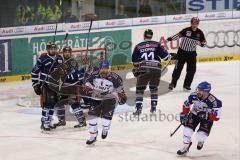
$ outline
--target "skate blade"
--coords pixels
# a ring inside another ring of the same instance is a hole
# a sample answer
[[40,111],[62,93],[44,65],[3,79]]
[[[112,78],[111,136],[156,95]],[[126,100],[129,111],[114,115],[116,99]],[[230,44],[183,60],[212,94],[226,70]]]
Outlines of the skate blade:
[[181,155],[177,154],[178,157],[187,157],[187,153],[189,152],[187,152]]
[[49,131],[41,130],[41,133],[46,134],[55,134],[51,131]]
[[183,91],[186,92],[191,92],[191,90],[188,90],[184,88]]
[[90,148],[95,146],[96,145],[96,141],[91,144],[85,144],[87,145],[85,146]]

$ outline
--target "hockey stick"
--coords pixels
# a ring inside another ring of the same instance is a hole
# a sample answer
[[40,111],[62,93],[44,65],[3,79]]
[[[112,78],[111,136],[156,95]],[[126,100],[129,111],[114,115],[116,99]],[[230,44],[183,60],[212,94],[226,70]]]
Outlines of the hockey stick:
[[[161,73],[162,72],[170,65],[172,60],[176,60],[176,53],[169,53],[171,56],[172,57],[174,57],[174,59],[171,58],[167,64],[162,68],[164,69],[161,69]],[[173,56],[171,55],[175,55]]]
[[89,66],[91,65],[90,61],[88,57],[89,41],[90,33],[92,26],[93,20],[91,19],[88,31],[86,41],[87,43],[85,56],[84,61],[86,66],[87,61],[88,62],[90,63]]
[[63,48],[64,45],[66,45],[68,36],[68,32],[67,31],[64,38],[64,42],[59,49],[59,54]]
[[169,60],[169,61],[163,68],[162,70],[161,68],[161,72],[164,72],[162,71],[166,70],[166,68],[167,68],[170,63],[171,65],[171,60]]
[[174,132],[171,133],[170,136],[171,137],[175,134],[182,125],[181,123],[174,131]]
[[55,32],[54,31],[53,43],[55,43],[56,36],[58,23],[56,23]]
[[87,44],[86,51],[87,49],[86,54],[88,53],[89,42],[88,44],[89,40],[90,33],[92,26],[93,20],[91,19],[89,28],[87,36]]

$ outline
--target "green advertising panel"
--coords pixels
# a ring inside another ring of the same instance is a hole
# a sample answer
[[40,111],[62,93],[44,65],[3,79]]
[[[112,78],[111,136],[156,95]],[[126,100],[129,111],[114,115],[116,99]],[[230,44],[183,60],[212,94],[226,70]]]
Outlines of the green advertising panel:
[[[118,65],[127,64],[131,63],[131,30],[121,30],[119,31],[96,32],[90,33],[89,40],[89,47],[100,48],[107,48],[107,57],[111,64],[112,65]],[[36,62],[37,57],[37,53],[46,50],[46,42],[53,41],[53,36],[32,37],[19,39],[11,39],[12,61],[12,70],[11,75],[24,74],[30,73],[34,63]],[[85,32],[84,34],[69,34],[67,40],[67,44],[73,48],[86,49],[87,43],[86,39],[87,35]],[[65,35],[57,35],[56,38],[56,43],[59,48],[64,44],[64,39]]]

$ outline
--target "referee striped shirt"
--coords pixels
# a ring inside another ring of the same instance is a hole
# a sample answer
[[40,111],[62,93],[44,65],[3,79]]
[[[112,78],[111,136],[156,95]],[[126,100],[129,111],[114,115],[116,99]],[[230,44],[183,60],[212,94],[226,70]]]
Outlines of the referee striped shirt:
[[204,47],[206,45],[206,41],[205,37],[203,33],[198,27],[196,31],[193,31],[191,27],[188,27],[184,29],[177,34],[171,37],[170,36],[171,40],[176,40],[181,39],[181,41],[179,47],[183,50],[189,52],[196,52],[197,45],[201,45],[199,46]]

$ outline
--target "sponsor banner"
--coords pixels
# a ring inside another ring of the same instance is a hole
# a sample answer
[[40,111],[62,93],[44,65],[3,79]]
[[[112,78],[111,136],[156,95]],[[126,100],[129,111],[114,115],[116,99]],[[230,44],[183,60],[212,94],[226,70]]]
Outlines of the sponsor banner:
[[26,27],[9,27],[7,28],[0,28],[0,36],[5,36],[14,35],[25,34],[26,33],[25,28]]
[[113,20],[107,20],[99,21],[99,28],[109,28],[118,27],[122,27],[131,26],[132,24],[132,19],[117,19]]
[[137,18],[133,18],[132,20],[132,24],[135,25],[143,25],[156,24],[165,23],[165,16],[156,16],[154,17],[149,17]]
[[132,69],[133,67],[133,65],[131,64],[127,64],[123,65],[118,65],[110,66],[111,71],[115,71],[124,70]]
[[[107,57],[109,61],[110,61],[112,65],[127,64],[131,63],[131,30],[122,30],[118,31],[94,32],[89,35],[89,48],[107,48]],[[52,35],[42,37],[33,37],[30,39],[24,38],[26,39],[15,39],[13,42],[14,63],[13,64],[14,72],[11,74],[21,74],[30,73],[31,70],[36,61],[38,53],[46,50],[46,43],[52,40]],[[67,45],[73,48],[78,49],[85,49],[87,45],[87,32],[82,34],[71,34],[68,36]],[[56,43],[59,49],[62,45],[64,45],[64,40],[65,35],[57,35],[55,43]],[[18,54],[23,53],[25,54]]]
[[[202,30],[205,35],[206,41],[207,41],[207,45],[208,46],[204,47],[197,46],[197,52],[199,56],[208,56],[213,55],[211,56],[222,55],[235,55],[240,54],[240,37],[239,20],[219,20],[217,21],[204,21],[200,22],[199,28]],[[173,36],[179,32],[183,29],[190,26],[190,24],[188,23],[181,23],[177,25],[175,24],[161,25],[161,27],[158,27],[154,26],[150,28],[153,30],[153,40],[158,41],[170,52],[177,52],[181,39],[177,41],[166,42],[166,40],[169,36]],[[144,32],[144,28],[136,28],[132,30],[132,35],[133,49],[136,44],[137,44],[142,41],[143,34]]]
[[197,13],[196,15],[194,14],[182,14],[180,15],[172,15],[166,16],[166,23],[172,23],[187,22],[185,21],[190,22],[191,18],[195,16],[197,16]]
[[240,18],[240,11],[236,12],[233,12],[233,18]]
[[4,76],[0,77],[0,83],[6,82],[21,81],[26,80],[30,80],[31,78],[31,74],[25,74],[23,75],[9,76]]
[[[46,24],[42,25],[38,25],[30,26],[26,26],[26,33],[31,33],[35,34],[38,33],[42,33],[55,32],[56,26],[56,24]],[[57,32],[59,32],[63,31],[63,24],[57,24]]]
[[232,12],[217,12],[213,13],[215,12],[212,12],[208,13],[200,13],[198,16],[200,20],[211,20],[224,19],[228,19],[232,17]]
[[[228,55],[224,56],[217,56],[211,57],[213,56],[202,57],[198,57],[197,60],[199,63],[202,62],[212,62],[227,61],[231,61],[240,60],[240,55]],[[23,74],[25,75],[8,76],[4,76],[0,77],[0,83],[16,81],[30,80],[31,79],[31,75],[29,74]],[[128,70],[133,68],[133,65],[131,64],[126,64],[124,65],[120,65],[110,66],[111,71],[115,71]],[[168,64],[168,61],[163,61],[162,64],[165,65],[169,65],[175,64],[175,61],[171,61],[171,62],[172,63]]]
[[0,76],[9,75],[10,75],[12,68],[12,57],[11,44],[11,40],[0,40]]
[[223,61],[227,61],[240,60],[240,55],[227,55],[225,56],[214,56],[202,57],[198,57],[197,60],[199,62],[214,62]]
[[[67,31],[77,31],[84,30],[88,30],[90,26],[90,22],[80,22],[76,23],[70,23],[64,24],[64,30]],[[98,27],[98,22],[94,21],[93,21],[92,25],[92,29],[97,29]]]
[[238,0],[186,0],[186,13],[193,13],[210,12],[228,11],[233,11],[237,9],[239,6],[240,5],[240,1]]
[[[170,23],[174,23],[187,22],[194,16],[199,16],[201,20],[207,20],[224,19],[239,18],[240,16],[240,15],[239,11],[231,11],[225,12],[227,11],[221,12],[201,13],[197,13],[195,12],[191,14],[175,15],[161,16],[147,17],[137,18],[119,19],[107,20],[97,21],[93,21],[92,28],[97,30],[98,29],[122,27],[129,27],[139,25],[149,25],[153,24]],[[56,24],[45,24],[41,25],[35,25],[31,26],[0,28],[0,37],[6,36],[10,36],[26,34],[49,33],[54,32],[56,27]],[[59,23],[57,29],[58,32],[71,31],[75,31],[88,30],[89,28],[90,22],[79,22],[77,23]]]

